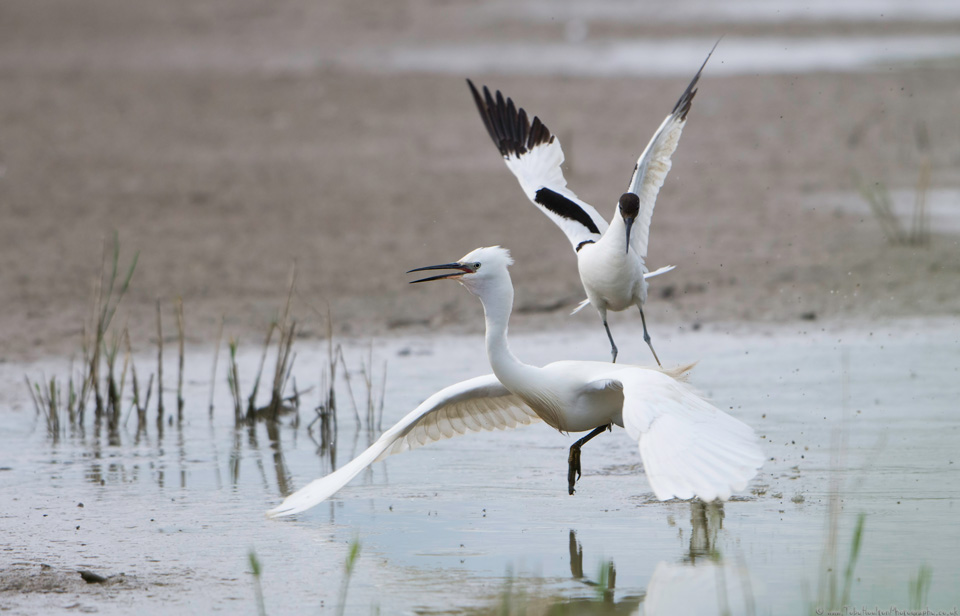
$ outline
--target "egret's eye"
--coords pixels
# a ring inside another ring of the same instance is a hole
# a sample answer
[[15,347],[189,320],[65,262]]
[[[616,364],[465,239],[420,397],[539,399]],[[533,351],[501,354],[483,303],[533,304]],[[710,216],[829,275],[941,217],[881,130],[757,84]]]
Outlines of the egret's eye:
[[481,265],[481,263],[479,262],[474,262],[473,265],[475,271],[480,269]]

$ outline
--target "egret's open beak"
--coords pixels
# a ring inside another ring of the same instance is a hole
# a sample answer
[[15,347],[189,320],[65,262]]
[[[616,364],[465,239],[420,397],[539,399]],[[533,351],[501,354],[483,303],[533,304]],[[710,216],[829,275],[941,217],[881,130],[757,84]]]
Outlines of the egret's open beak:
[[624,220],[626,228],[626,250],[625,252],[629,253],[630,243],[630,236],[632,227],[636,217],[625,217]]
[[407,273],[430,270],[455,269],[460,271],[425,278],[411,281],[411,284],[415,283],[438,280],[449,279],[456,279],[473,271],[461,263],[449,263],[447,264],[436,265],[417,268],[408,271]]

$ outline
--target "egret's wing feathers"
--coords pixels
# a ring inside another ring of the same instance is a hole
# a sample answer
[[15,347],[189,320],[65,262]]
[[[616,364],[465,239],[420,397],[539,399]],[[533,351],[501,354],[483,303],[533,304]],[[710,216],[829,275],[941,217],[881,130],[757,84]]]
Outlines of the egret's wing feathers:
[[584,392],[587,393],[605,391],[623,391],[623,385],[621,379],[602,378],[586,383],[583,388]]
[[[393,443],[375,459],[380,460],[390,455],[411,450],[436,441],[472,432],[510,429],[536,422],[539,418],[533,410],[517,396],[507,390],[494,375],[490,374],[459,383],[440,391],[432,396],[391,430],[398,429],[393,439]],[[424,407],[428,408],[410,421],[405,421]]]
[[277,507],[267,512],[270,517],[286,516],[304,511],[330,497],[373,462],[393,453],[405,451],[433,442],[468,432],[513,428],[539,421],[538,417],[530,407],[503,387],[494,375],[490,374],[458,383],[437,392],[383,434],[375,443],[353,460],[334,472],[307,485],[289,496]]
[[762,465],[764,458],[754,431],[744,423],[720,410],[702,398],[688,385],[657,371],[634,371],[621,375],[624,390],[623,417],[624,426],[630,436],[638,441],[645,472],[656,497],[660,500],[698,497],[703,500],[728,499],[732,493],[743,490]]
[[678,145],[693,99],[697,92],[696,87],[702,71],[713,52],[713,48],[669,115],[664,120],[638,159],[628,191],[638,195],[640,202],[640,211],[634,224],[631,236],[631,245],[644,259],[647,254],[650,225],[657,196],[671,167],[671,157]]
[[505,99],[499,90],[494,97],[487,87],[483,87],[483,96],[468,78],[468,84],[481,117],[490,136],[502,155],[507,166],[516,177],[527,197],[556,224],[562,229],[575,251],[583,242],[596,241],[608,227],[608,223],[593,207],[579,199],[567,186],[561,167],[564,157],[560,142],[536,116],[530,121],[524,109],[516,107],[510,98]]

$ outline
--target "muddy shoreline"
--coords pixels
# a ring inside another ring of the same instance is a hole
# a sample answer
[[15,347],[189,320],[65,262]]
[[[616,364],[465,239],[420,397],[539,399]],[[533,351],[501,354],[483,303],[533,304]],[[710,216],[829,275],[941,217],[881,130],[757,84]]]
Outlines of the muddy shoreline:
[[[223,316],[228,334],[256,341],[282,303],[292,262],[298,267],[297,312],[305,337],[323,336],[328,305],[337,333],[363,337],[432,330],[479,332],[478,305],[456,289],[410,289],[404,270],[456,258],[477,246],[499,244],[514,251],[518,314],[513,329],[531,330],[592,323],[596,315],[565,316],[582,297],[573,256],[561,234],[530,205],[486,138],[461,78],[419,73],[372,73],[324,64],[299,70],[232,67],[191,59],[170,63],[172,50],[203,55],[205,41],[227,50],[293,49],[315,36],[314,52],[328,58],[353,30],[352,46],[451,39],[451,32],[476,41],[490,33],[490,21],[462,22],[455,7],[425,20],[423,3],[403,3],[392,17],[332,4],[309,9],[292,2],[249,14],[210,2],[207,13],[174,8],[160,14],[137,2],[114,14],[104,1],[70,24],[23,1],[10,5],[0,28],[0,131],[4,136],[0,162],[0,336],[7,361],[77,353],[103,248],[117,230],[125,261],[139,250],[139,266],[117,321],[129,326],[137,350],[150,348],[157,299],[172,325],[174,300],[183,297],[189,340],[211,343]],[[960,249],[956,237],[937,232],[926,246],[890,246],[873,216],[817,207],[818,195],[855,190],[852,174],[912,191],[921,165],[929,161],[931,190],[960,184],[960,129],[949,101],[957,98],[960,66],[942,61],[845,74],[716,76],[707,71],[654,216],[649,259],[651,267],[674,263],[678,269],[654,283],[647,314],[654,327],[687,327],[727,321],[788,322],[812,319],[843,323],[900,316],[960,315]],[[503,90],[545,119],[565,144],[569,185],[604,213],[611,209],[639,151],[687,81],[685,76],[636,79],[471,75]],[[847,25],[852,34],[945,33],[951,22]],[[795,27],[771,26],[768,35],[837,35],[838,24],[827,21]],[[621,36],[602,22],[591,24],[589,37]],[[552,40],[555,26],[537,26],[531,40]],[[207,21],[227,16],[231,25],[219,31]],[[636,315],[613,315],[617,323],[632,323]],[[251,38],[250,32],[266,24],[265,34]]]

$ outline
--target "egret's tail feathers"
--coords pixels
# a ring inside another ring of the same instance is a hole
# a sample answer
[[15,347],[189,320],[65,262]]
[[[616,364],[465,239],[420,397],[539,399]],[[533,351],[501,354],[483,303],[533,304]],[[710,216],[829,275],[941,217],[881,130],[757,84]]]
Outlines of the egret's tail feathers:
[[762,465],[764,458],[754,431],[741,421],[723,412],[704,400],[685,384],[672,381],[666,386],[651,386],[632,396],[625,391],[625,398],[649,398],[640,404],[647,408],[636,409],[636,402],[627,408],[625,403],[624,424],[631,436],[638,440],[646,476],[658,500],[699,498],[704,501],[727,500],[733,493],[743,491]]
[[381,437],[379,440],[353,460],[334,472],[321,478],[315,480],[287,497],[280,505],[266,512],[267,517],[279,517],[291,515],[307,510],[330,497],[376,460],[377,458],[394,440]]
[[683,382],[687,381],[692,370],[696,366],[697,362],[691,362],[691,363],[679,365],[671,368],[666,368],[660,367],[658,370],[678,381]]
[[572,315],[576,314],[590,304],[590,300],[588,299],[583,299],[577,306],[570,314]]
[[644,279],[648,279],[674,270],[677,266],[669,265],[657,269],[651,272],[644,273]]

